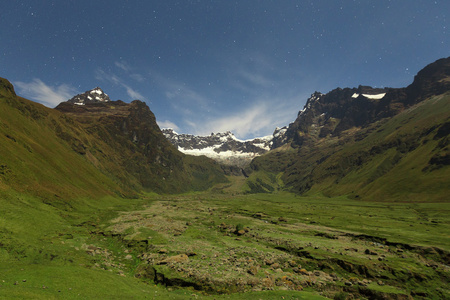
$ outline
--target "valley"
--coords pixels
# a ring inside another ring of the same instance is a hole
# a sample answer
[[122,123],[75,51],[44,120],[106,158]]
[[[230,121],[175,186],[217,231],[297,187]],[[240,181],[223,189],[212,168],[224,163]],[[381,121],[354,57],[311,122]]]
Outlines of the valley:
[[[76,96],[52,109],[16,95],[13,84],[0,77],[0,299],[347,299],[450,299],[450,204],[449,200],[450,166],[450,57],[429,64],[416,75],[412,84],[405,88],[338,88],[327,93],[314,92],[293,123],[276,131],[271,138],[239,142],[231,132],[203,137],[178,134],[160,129],[152,112],[145,102],[137,100],[127,103],[120,100],[113,101],[99,87]],[[177,146],[185,151],[212,152],[231,157],[225,164],[205,156],[192,156],[178,151]],[[236,153],[243,153],[245,159],[238,159]]]
[[140,298],[182,299],[186,298],[239,299],[242,294],[260,299],[343,299],[351,295],[364,299],[384,298],[389,299],[427,298],[444,299],[450,296],[448,288],[450,247],[448,235],[450,224],[449,203],[394,203],[362,202],[340,197],[332,198],[317,196],[303,197],[288,193],[237,195],[204,192],[165,196],[148,194],[134,200],[111,198],[99,199],[95,204],[80,202],[76,212],[65,212],[44,205],[36,208],[29,208],[35,199],[3,192],[2,199],[10,199],[8,212],[22,218],[2,219],[2,226],[12,230],[1,232],[2,249],[0,255],[2,262],[0,297],[15,296],[19,298],[48,299],[74,299],[113,296],[119,298],[131,297]]

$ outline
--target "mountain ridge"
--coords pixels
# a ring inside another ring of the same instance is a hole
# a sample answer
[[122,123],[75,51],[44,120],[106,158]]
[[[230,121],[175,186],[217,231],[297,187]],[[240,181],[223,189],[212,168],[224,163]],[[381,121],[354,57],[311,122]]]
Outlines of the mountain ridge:
[[264,154],[271,149],[272,136],[261,137],[248,140],[239,140],[229,131],[222,133],[212,133],[207,136],[200,136],[188,134],[178,134],[172,129],[166,128],[161,130],[166,138],[182,152],[189,155],[198,156],[204,155],[226,165],[245,167],[249,164],[254,157]]
[[[76,96],[68,101],[60,103],[55,109],[76,120],[90,133],[113,149],[123,149],[108,156],[99,158],[106,165],[111,166],[104,171],[120,175],[121,180],[126,182],[132,179],[138,189],[142,187],[153,191],[174,193],[188,190],[191,185],[195,189],[205,189],[213,182],[220,182],[225,181],[221,168],[215,162],[205,159],[188,157],[176,150],[176,148],[167,141],[156,122],[156,118],[147,105],[139,100],[135,100],[130,103],[126,103],[120,100],[114,101],[97,100],[88,102],[85,98],[92,94],[92,91],[88,91],[83,94]],[[209,174],[201,175],[197,169],[203,169]]]
[[[364,90],[338,88],[326,94],[314,93],[296,119],[286,131],[286,147],[279,150],[275,149],[253,160],[247,173],[251,175],[248,182],[249,190],[270,192],[278,188],[290,190],[301,194],[320,193],[332,196],[343,195],[370,200],[391,199],[402,201],[409,199],[425,199],[429,188],[434,190],[429,199],[444,201],[443,195],[448,193],[448,175],[450,151],[449,141],[450,99],[450,58],[444,58],[428,65],[416,75],[413,82],[407,88],[388,88],[384,90]],[[379,95],[375,97],[366,97],[361,94]],[[399,182],[395,189],[390,185],[394,182]],[[424,182],[418,182],[416,178],[421,178]]]

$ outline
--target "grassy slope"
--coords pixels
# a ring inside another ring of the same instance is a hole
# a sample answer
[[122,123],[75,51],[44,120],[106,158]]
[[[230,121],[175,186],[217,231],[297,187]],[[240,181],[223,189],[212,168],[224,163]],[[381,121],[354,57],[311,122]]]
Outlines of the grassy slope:
[[[403,293],[417,289],[431,295],[448,295],[438,277],[426,264],[434,260],[434,254],[425,255],[417,250],[405,251],[405,260],[388,253],[388,262],[368,263],[362,252],[366,248],[377,250],[377,246],[366,241],[357,242],[346,236],[347,232],[385,238],[392,242],[450,249],[447,232],[449,227],[447,204],[418,203],[410,204],[374,203],[349,200],[345,197],[332,198],[300,197],[282,193],[233,197],[227,195],[195,194],[180,197],[154,196],[147,200],[130,200],[115,195],[128,192],[95,167],[95,160],[79,153],[79,145],[94,143],[85,132],[59,113],[21,98],[15,98],[4,90],[0,89],[0,227],[0,298],[72,299],[117,298],[151,298],[157,295],[166,299],[184,299],[190,297],[194,291],[184,289],[172,292],[134,278],[142,262],[139,256],[145,251],[156,253],[161,246],[168,248],[170,255],[186,251],[187,246],[196,247],[198,252],[191,262],[202,270],[211,261],[201,256],[218,253],[218,259],[229,258],[230,247],[236,249],[237,256],[252,257],[254,249],[280,259],[296,259],[309,273],[306,277],[299,276],[287,267],[281,273],[263,265],[257,276],[261,281],[265,271],[284,286],[294,277],[306,286],[323,259],[343,259],[355,265],[366,264],[387,277],[387,286],[371,285],[369,289]],[[292,291],[275,290],[248,294],[234,294],[229,298],[254,297],[266,299],[299,298],[312,299],[311,294]],[[257,240],[245,235],[239,240],[233,235],[226,237],[218,227],[222,222],[234,226],[242,224],[261,234]],[[125,222],[128,226],[136,222],[134,228],[120,233],[119,237],[111,236],[108,228],[120,212],[131,217]],[[279,244],[305,247],[317,260],[297,257],[277,248]],[[252,175],[254,179],[277,186],[283,184],[276,167],[272,175],[261,171]],[[194,224],[180,235],[167,232],[167,229],[194,220]],[[417,149],[406,153],[402,160],[408,169],[409,154],[422,164],[426,161]],[[334,267],[342,280],[363,276]],[[398,127],[393,123],[378,133],[380,140],[388,140],[391,129]],[[357,247],[361,251],[354,255],[342,256],[338,251],[346,252],[348,247]],[[203,165],[185,160],[193,172],[202,172]],[[423,145],[434,154],[438,141],[431,140]],[[402,283],[385,270],[386,266],[398,270]],[[221,191],[238,193],[242,187],[237,188],[231,183]],[[149,236],[151,248],[146,250],[139,244]],[[263,220],[255,219],[253,213],[265,213]],[[444,115],[448,106],[436,101]],[[345,186],[331,182],[324,188]],[[210,180],[200,175],[198,185]],[[353,178],[364,177],[362,168]],[[329,239],[326,234],[339,236],[338,240]],[[244,268],[242,277],[252,279]],[[287,224],[279,222],[279,217],[287,218]],[[371,166],[366,169],[369,174],[377,167]],[[387,158],[392,155],[389,151],[382,154]],[[352,177],[340,179],[352,183]],[[62,142],[60,133],[67,133]],[[423,129],[429,124],[425,117]],[[433,178],[439,178],[433,170]],[[399,124],[407,119],[398,119]],[[317,250],[308,243],[318,246]]]
[[371,201],[427,201],[432,202],[448,200],[449,166],[444,163],[438,164],[432,163],[431,158],[445,158],[449,156],[448,134],[444,128],[450,119],[450,93],[428,99],[390,119],[383,120],[361,130],[354,129],[344,133],[340,138],[329,138],[318,141],[317,144],[304,146],[295,152],[293,148],[276,150],[254,160],[252,165],[256,172],[252,173],[248,181],[251,192],[269,192],[284,187],[309,195],[322,194],[332,197],[343,195]]
[[[73,150],[74,143],[81,140],[88,140],[89,136],[80,128],[73,124],[60,113],[33,102],[19,97],[9,96],[0,98],[0,162],[1,166],[0,175],[0,189],[6,189],[11,188],[18,191],[39,195],[54,202],[65,202],[66,199],[86,196],[95,197],[125,192],[112,180],[97,169],[82,155]],[[62,130],[74,140],[63,140],[57,134]]]
[[346,147],[338,153],[331,156],[314,171],[320,176],[333,165],[339,164],[358,156],[370,155],[370,150],[376,154],[366,158],[362,157],[363,164],[359,166],[351,165],[342,176],[333,177],[334,182],[319,182],[311,188],[311,192],[322,191],[330,196],[347,194],[362,197],[367,200],[382,201],[427,201],[432,202],[448,200],[448,187],[450,170],[448,165],[442,165],[438,168],[433,169],[430,165],[430,159],[437,154],[445,154],[449,151],[448,146],[448,137],[434,138],[440,126],[450,121],[450,93],[431,98],[401,113],[382,125],[375,131],[362,140]]

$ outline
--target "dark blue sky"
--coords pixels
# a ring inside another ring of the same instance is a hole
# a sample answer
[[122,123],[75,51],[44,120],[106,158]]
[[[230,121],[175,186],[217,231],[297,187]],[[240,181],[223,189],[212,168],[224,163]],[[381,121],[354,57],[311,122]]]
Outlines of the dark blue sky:
[[450,54],[448,25],[449,1],[410,0],[274,1],[265,0],[217,1],[188,0],[140,1],[96,0],[20,1],[9,0],[2,3],[0,14],[0,76],[9,79],[14,85],[18,94],[52,107],[74,95],[99,86],[114,100],[120,99],[128,102],[135,99],[145,100],[155,115],[161,127],[172,127],[180,133],[208,134],[212,132],[231,130],[241,139],[271,134],[276,126],[288,125],[302,108],[310,94],[316,90],[325,93],[337,87],[354,87],[361,85],[403,87],[411,83],[415,74],[426,65]]

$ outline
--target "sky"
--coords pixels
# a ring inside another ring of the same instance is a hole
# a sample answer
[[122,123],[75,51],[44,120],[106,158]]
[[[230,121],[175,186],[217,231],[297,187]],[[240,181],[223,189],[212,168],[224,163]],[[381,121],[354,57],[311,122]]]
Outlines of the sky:
[[178,0],[89,0],[27,1],[9,0],[2,3],[0,11],[0,76],[12,82],[18,95],[51,107],[76,95],[99,86],[114,100],[129,102],[138,99],[146,102],[161,128],[172,128],[179,133],[207,135],[213,132],[232,131],[238,138],[248,139],[272,134],[275,128],[285,126],[294,121],[310,95],[316,91],[326,93],[336,88],[355,87],[362,85],[377,87],[404,87],[410,84],[418,71],[438,59],[450,56],[450,39],[449,24],[450,0],[327,0],[305,1],[279,0]]

